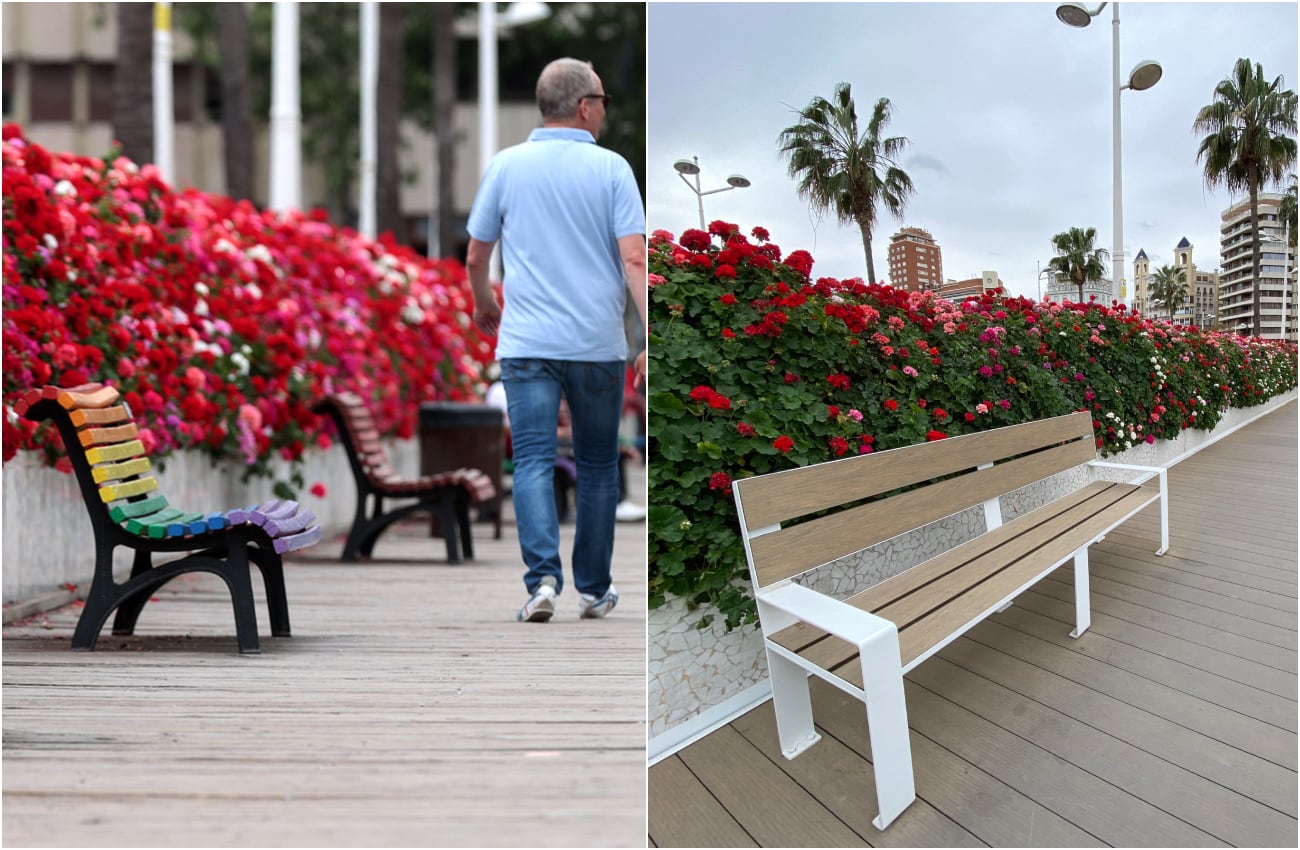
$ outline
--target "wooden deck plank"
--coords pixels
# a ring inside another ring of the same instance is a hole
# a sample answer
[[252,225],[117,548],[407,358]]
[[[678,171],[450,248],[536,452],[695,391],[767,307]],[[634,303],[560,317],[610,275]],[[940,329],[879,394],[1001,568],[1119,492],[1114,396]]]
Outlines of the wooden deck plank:
[[[1294,703],[1216,678],[1203,689],[1207,696],[1248,709],[1262,699],[1276,700],[1279,719],[1290,717],[1292,728],[1288,730],[1196,694],[1170,686],[1151,676],[1149,670],[1119,657],[1127,647],[1112,645],[1094,655],[1077,647],[1092,647],[1099,642],[1092,640],[1083,643],[1061,635],[1057,621],[1050,621],[1016,606],[967,632],[971,639],[1043,668],[1103,695],[1121,699],[1131,705],[1293,771],[1297,769]],[[1181,664],[1161,678],[1186,688],[1188,674],[1200,672]],[[1240,701],[1224,700],[1225,694],[1239,694]],[[1147,676],[1129,671],[1128,665],[1143,669]],[[1050,632],[1040,626],[1050,622]]]
[[667,847],[755,847],[754,841],[676,755],[650,768],[651,790],[648,801],[649,822],[652,826],[648,846]]
[[[908,809],[883,836],[905,826],[915,810],[942,817],[991,846],[1062,846],[1103,842],[1120,846],[1295,846],[1297,842],[1297,607],[1296,406],[1292,403],[1171,468],[1171,549],[1157,558],[1158,511],[1150,507],[1092,548],[1092,626],[1079,640],[1067,637],[1075,618],[1071,566],[1059,570],[905,677],[918,796],[930,809]],[[874,814],[867,725],[861,703],[815,677],[811,682],[814,718],[824,739],[792,762],[780,758],[768,703],[727,727],[747,750],[760,749],[823,807],[851,826]],[[1048,827],[1048,835],[1023,832],[1027,824]],[[863,812],[848,807],[853,797],[864,797]],[[924,837],[899,844],[935,844]]]
[[732,727],[725,726],[678,753],[682,761],[748,834],[764,847],[832,847],[865,846],[866,841],[824,807],[814,796],[783,772]]
[[953,821],[920,796],[885,832],[878,831],[871,822],[875,814],[876,786],[873,772],[862,756],[824,730],[822,740],[814,747],[816,759],[811,750],[792,760],[782,755],[771,701],[733,721],[732,725],[745,739],[814,796],[846,824],[875,847],[985,847],[985,843]]
[[[955,823],[992,847],[1065,847],[1104,846],[1102,842],[1052,811],[979,767],[936,743],[912,728],[910,736],[919,799],[927,802],[950,817]],[[869,770],[870,748],[868,730],[861,702],[819,680],[811,680],[812,701],[815,715],[826,720],[823,730],[862,757],[864,772]],[[823,740],[795,760],[820,758],[818,752]],[[910,807],[886,832],[900,826],[913,815]],[[868,804],[872,817],[876,810]]]
[[[1211,835],[1100,778],[1058,754],[1012,732],[921,684],[937,684],[929,671],[945,665],[941,659],[933,659],[913,670],[904,681],[910,725],[922,734],[965,759],[1111,846],[1214,846],[1221,843]],[[1020,698],[1006,699],[1000,710],[1014,714],[1030,712],[1030,701]],[[958,698],[967,703],[980,695],[964,689]],[[1056,731],[1061,734],[1071,731],[1056,723]]]
[[[517,624],[514,614],[524,599],[517,533],[509,520],[499,541],[475,524],[475,562],[447,567],[426,522],[395,526],[376,546],[374,560],[360,565],[338,563],[341,535],[285,562],[293,638],[270,638],[261,582],[253,573],[263,654],[237,656],[229,594],[217,577],[193,573],[170,582],[144,609],[134,638],[103,633],[95,653],[71,653],[67,641],[80,610],[71,606],[48,614],[48,623],[4,627],[4,838],[13,846],[561,846],[646,846],[644,525],[622,524],[616,530],[614,577],[623,599],[604,620],[580,620],[573,591],[561,594],[555,618],[546,624]],[[571,547],[573,526],[563,526],[562,552]]]
[[[1032,699],[1038,704],[1212,783],[1215,789],[1230,794],[1218,805],[1239,810],[1244,822],[1277,812],[1255,812],[1248,801],[1257,801],[1274,810],[1289,815],[1292,822],[1296,814],[1296,772],[1140,709],[1121,699],[1102,694],[1034,664],[1002,652],[993,647],[964,637],[950,645],[940,655],[944,660],[1013,693]],[[1229,834],[1240,834],[1240,828],[1224,830]],[[1295,736],[1291,736],[1291,750],[1295,749]]]

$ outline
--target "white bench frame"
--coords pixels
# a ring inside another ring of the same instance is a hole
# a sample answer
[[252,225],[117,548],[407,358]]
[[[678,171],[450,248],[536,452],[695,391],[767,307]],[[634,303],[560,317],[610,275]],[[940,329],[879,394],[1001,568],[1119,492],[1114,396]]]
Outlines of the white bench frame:
[[[763,633],[781,749],[786,759],[793,759],[821,739],[814,726],[807,675],[817,675],[865,703],[879,814],[871,822],[883,831],[915,800],[916,794],[902,676],[987,617],[1010,606],[1015,597],[1067,562],[1073,559],[1076,625],[1070,636],[1078,639],[1090,626],[1089,546],[1159,498],[1161,519],[1161,545],[1155,554],[1162,555],[1168,550],[1167,469],[1094,460],[1087,463],[1090,482],[1098,477],[1090,473],[1099,467],[1145,473],[1131,485],[1159,478],[1159,494],[1108,526],[1068,556],[1042,569],[1031,579],[906,665],[901,664],[898,627],[891,621],[804,586],[789,578],[760,589],[751,548],[752,539],[780,530],[780,523],[748,531],[739,489],[734,489],[741,529]],[[861,689],[769,639],[774,633],[802,621],[857,647],[864,685]],[[983,502],[986,533],[1002,526],[1000,497]]]

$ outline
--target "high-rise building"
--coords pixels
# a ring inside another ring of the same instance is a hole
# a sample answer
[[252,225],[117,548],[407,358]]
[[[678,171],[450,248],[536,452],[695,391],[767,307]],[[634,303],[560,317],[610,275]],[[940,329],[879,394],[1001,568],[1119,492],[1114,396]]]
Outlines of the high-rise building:
[[[1284,291],[1284,272],[1287,276],[1285,295],[1288,316],[1287,339],[1296,340],[1295,313],[1295,251],[1285,244],[1283,223],[1279,220],[1278,209],[1283,195],[1272,193],[1260,193],[1258,197],[1258,219],[1261,247],[1260,279],[1257,283],[1253,276],[1253,255],[1254,245],[1249,199],[1244,199],[1224,210],[1221,216],[1221,240],[1220,251],[1222,266],[1219,278],[1218,295],[1219,320],[1224,328],[1233,332],[1275,339],[1281,338]],[[1253,295],[1259,289],[1261,312],[1259,328],[1253,327]]]
[[[1199,270],[1193,260],[1194,247],[1185,236],[1175,247],[1173,267],[1184,271],[1188,291],[1181,303],[1176,305],[1173,317],[1174,323],[1187,325],[1192,324],[1204,327],[1215,327],[1218,323],[1218,301],[1219,273]],[[1150,269],[1150,261],[1144,249],[1140,250],[1134,262],[1134,278],[1135,286],[1134,309],[1143,315],[1155,317],[1169,317],[1169,307],[1152,297],[1151,289],[1154,277]]]
[[891,237],[889,252],[889,273],[891,286],[913,291],[938,290],[943,282],[941,251],[931,234],[925,230],[913,227],[905,227]]

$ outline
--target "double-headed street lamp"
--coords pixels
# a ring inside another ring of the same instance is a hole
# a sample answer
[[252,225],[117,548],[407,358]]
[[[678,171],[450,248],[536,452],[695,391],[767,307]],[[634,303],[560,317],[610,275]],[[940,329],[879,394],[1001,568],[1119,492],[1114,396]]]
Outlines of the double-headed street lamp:
[[[1113,115],[1113,226],[1112,275],[1117,282],[1124,280],[1121,141],[1121,119],[1120,92],[1126,88],[1141,91],[1153,87],[1161,79],[1162,67],[1151,59],[1139,62],[1130,73],[1127,85],[1120,84],[1119,3],[1111,3],[1113,13],[1112,17],[1113,49],[1112,61]],[[1080,28],[1088,26],[1093,18],[1105,8],[1106,2],[1100,3],[1094,11],[1080,3],[1068,2],[1059,5],[1056,10],[1057,19],[1070,26]],[[1127,302],[1126,294],[1120,293],[1121,299]]]
[[[727,177],[728,186],[706,191],[701,191],[700,184],[700,169],[698,163],[698,156],[691,159],[679,159],[673,165],[682,180],[697,196],[700,226],[701,231],[706,229],[702,198],[706,195],[727,191],[732,189],[749,187],[752,183],[741,174],[733,174]],[[694,185],[687,179],[687,175],[694,175]]]

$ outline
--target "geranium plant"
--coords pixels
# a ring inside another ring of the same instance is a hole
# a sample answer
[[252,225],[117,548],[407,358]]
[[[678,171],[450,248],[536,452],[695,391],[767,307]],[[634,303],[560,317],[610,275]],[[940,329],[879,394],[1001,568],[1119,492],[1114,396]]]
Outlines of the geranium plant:
[[324,393],[349,389],[370,400],[381,431],[403,437],[414,435],[420,400],[480,398],[482,366],[492,357],[492,344],[472,327],[470,298],[464,270],[456,261],[426,260],[387,238],[374,241],[328,223],[320,213],[279,215],[230,198],[168,187],[152,165],[138,168],[128,160],[52,154],[8,124],[3,131],[3,339],[4,461],[22,450],[42,450],[53,465],[69,468],[56,433],[15,416],[10,405],[17,394],[31,387],[102,381],[118,386],[142,427],[141,438],[154,456],[192,447],[245,465],[249,474],[265,474],[274,455],[296,462],[309,444],[329,445],[328,422],[309,411],[314,399]]
[[958,302],[863,281],[812,277],[813,258],[805,251],[782,252],[761,226],[744,235],[735,224],[714,221],[708,231],[654,232],[650,256],[650,604],[657,608],[671,595],[716,609],[730,628],[756,620],[730,487],[737,478],[1087,409],[1093,412],[1098,447],[1104,455],[1176,435],[1186,428],[1212,429],[1227,408],[1255,405],[1296,386],[1296,347],[1152,321],[1116,305],[1045,303],[992,293]]

